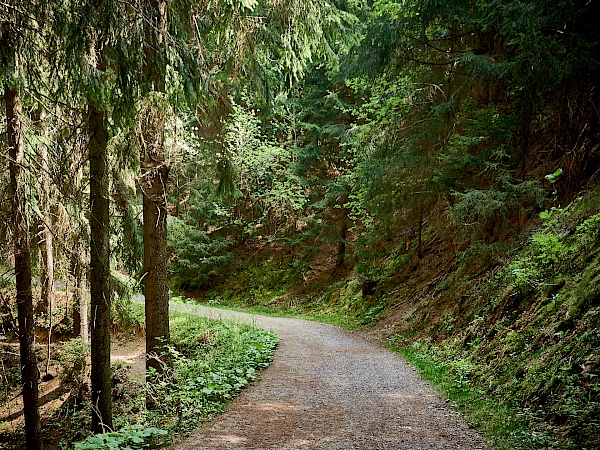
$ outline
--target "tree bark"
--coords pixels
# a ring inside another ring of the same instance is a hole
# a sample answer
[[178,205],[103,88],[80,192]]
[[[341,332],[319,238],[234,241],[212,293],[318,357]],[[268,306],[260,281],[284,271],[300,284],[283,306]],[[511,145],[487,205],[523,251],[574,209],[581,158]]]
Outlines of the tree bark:
[[24,412],[27,450],[41,450],[43,446],[41,431],[41,423],[38,405],[38,383],[39,373],[36,359],[35,344],[34,312],[31,279],[31,246],[27,213],[28,206],[25,189],[26,181],[23,167],[25,151],[20,122],[21,106],[17,91],[4,85],[4,97],[6,110],[9,156],[14,251],[18,314],[21,371],[22,375]]
[[163,368],[158,359],[153,357],[161,352],[164,345],[169,342],[169,304],[167,278],[167,199],[166,188],[169,170],[165,160],[164,139],[165,118],[155,101],[158,96],[152,93],[164,94],[166,67],[165,38],[167,30],[167,1],[150,0],[147,10],[148,19],[145,23],[146,46],[145,51],[146,60],[144,68],[145,88],[148,102],[141,120],[140,152],[141,172],[140,182],[143,192],[143,234],[144,256],[144,286],[145,302],[147,369],[152,367],[161,372]]
[[[81,337],[84,343],[89,343],[88,301],[87,284],[85,269],[88,264],[88,259],[86,249],[82,243],[83,239],[77,225],[71,229],[71,238],[72,246],[70,271],[74,279],[75,288],[74,293],[74,303],[72,311],[73,323],[73,334]],[[84,205],[84,199],[80,194],[83,190],[83,167],[79,164],[75,171],[74,184],[75,190],[78,194],[76,200],[76,208],[83,211]]]
[[335,270],[340,270],[343,266],[345,261],[347,250],[347,237],[349,225],[349,210],[345,205],[348,201],[348,194],[344,193],[341,198],[337,199],[340,205],[338,209],[339,223],[340,221],[339,230],[339,237],[336,255],[336,261]]
[[89,342],[88,304],[85,292],[85,278],[83,268],[83,262],[85,258],[79,254],[72,256],[73,260],[72,264],[71,273],[75,281],[73,313],[72,312],[73,322],[73,334],[76,336],[80,336],[85,344]]
[[337,270],[341,269],[344,265],[346,255],[347,245],[348,221],[347,216],[343,216],[340,226],[339,242],[338,243],[336,255],[336,262],[335,269]]
[[[41,303],[48,318],[47,353],[47,359],[45,373],[46,377],[49,370],[53,323],[53,315],[55,299],[55,286],[53,249],[52,218],[50,184],[50,168],[48,146],[43,142],[39,147],[41,162],[41,171],[40,175],[41,187],[41,191],[39,195],[40,201],[40,208],[42,215],[39,221],[38,228],[38,240],[41,253],[42,267],[40,276],[41,288]],[[44,118],[40,112],[38,121],[43,122]],[[41,134],[45,133],[43,125],[41,128]]]
[[[53,248],[51,201],[50,184],[50,171],[48,147],[44,143],[39,146],[41,169],[39,178],[41,186],[41,191],[39,195],[40,203],[40,210],[42,214],[39,221],[38,228],[38,243],[41,254],[41,271],[40,275],[41,289],[41,301],[37,308],[36,312],[42,312],[50,315],[54,308],[55,286]],[[41,122],[45,119],[40,111],[35,117]],[[41,134],[45,133],[43,127],[41,127]],[[50,317],[50,324],[53,319]]]
[[109,203],[107,157],[107,144],[108,138],[106,113],[91,105],[88,112],[90,184],[90,275],[91,309],[91,374],[92,428],[93,433],[101,433],[112,429],[111,375],[110,366],[110,296],[109,277],[110,273],[109,256]]

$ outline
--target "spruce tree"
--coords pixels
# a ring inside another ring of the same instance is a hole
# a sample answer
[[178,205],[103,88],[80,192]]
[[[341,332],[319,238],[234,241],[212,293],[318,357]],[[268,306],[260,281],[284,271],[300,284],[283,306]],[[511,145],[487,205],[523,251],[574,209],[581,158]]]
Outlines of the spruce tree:
[[25,156],[25,147],[20,119],[22,112],[22,106],[18,91],[5,83],[4,88],[4,98],[6,109],[12,207],[12,217],[16,282],[18,314],[21,368],[23,387],[23,395],[26,435],[26,449],[31,450],[41,450],[43,446],[41,432],[41,424],[38,405],[38,382],[39,374],[35,351],[35,330],[32,285],[31,260],[31,238],[29,230],[28,205],[26,189],[27,183],[24,166]]
[[164,139],[165,129],[164,102],[167,54],[165,42],[167,38],[167,2],[152,0],[146,6],[146,19],[144,23],[145,40],[144,44],[143,89],[145,96],[142,100],[143,106],[140,115],[140,155],[141,173],[140,182],[143,198],[143,233],[144,255],[143,276],[145,300],[147,369],[151,367],[160,372],[164,369],[158,357],[165,345],[169,343],[169,307],[167,265],[168,261],[167,246],[167,183],[170,168],[165,157]]
[[38,382],[39,374],[35,350],[35,329],[32,287],[31,251],[31,239],[29,219],[29,206],[27,189],[28,181],[25,153],[24,131],[22,124],[23,106],[20,87],[26,80],[22,73],[28,70],[21,60],[23,56],[21,52],[24,36],[29,35],[28,31],[37,27],[35,15],[30,14],[31,4],[20,5],[18,1],[2,5],[4,10],[0,15],[0,65],[3,69],[0,73],[0,82],[2,86],[6,118],[12,212],[11,216],[16,284],[16,297],[18,312],[18,329],[25,424],[27,450],[41,450],[43,446],[38,400]]

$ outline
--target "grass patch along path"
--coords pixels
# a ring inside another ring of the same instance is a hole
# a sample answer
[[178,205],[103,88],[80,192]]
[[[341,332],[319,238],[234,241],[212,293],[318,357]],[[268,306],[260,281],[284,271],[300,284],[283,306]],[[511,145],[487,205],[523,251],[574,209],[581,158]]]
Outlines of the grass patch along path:
[[219,416],[184,440],[172,446],[172,450],[229,449],[483,449],[487,447],[481,437],[467,426],[428,383],[422,380],[414,369],[390,351],[363,339],[355,333],[329,325],[296,319],[261,316],[188,304],[172,303],[172,308],[184,312],[218,318],[235,318],[275,332],[280,339],[273,362],[261,375],[260,382],[245,390],[225,414]]

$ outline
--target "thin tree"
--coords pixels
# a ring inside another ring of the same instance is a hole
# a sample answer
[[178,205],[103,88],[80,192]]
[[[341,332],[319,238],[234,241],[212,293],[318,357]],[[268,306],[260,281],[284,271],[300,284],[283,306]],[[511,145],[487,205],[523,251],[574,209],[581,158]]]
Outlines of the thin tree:
[[[40,417],[38,405],[38,383],[39,371],[37,365],[35,350],[34,312],[31,277],[31,239],[29,231],[28,214],[28,204],[25,190],[26,186],[26,179],[24,166],[25,156],[25,147],[22,134],[20,117],[22,108],[18,90],[4,83],[4,98],[6,110],[12,208],[12,219],[14,246],[15,272],[16,280],[20,350],[20,358],[23,388],[23,395],[26,441],[26,450],[41,450],[43,446]],[[3,23],[2,35],[9,34],[8,27]]]
[[[47,313],[48,321],[47,354],[45,373],[46,377],[49,371],[51,342],[52,337],[54,302],[55,304],[55,278],[54,255],[51,200],[50,159],[47,143],[42,141],[38,148],[40,159],[39,211],[37,240],[40,250],[41,268],[40,272],[41,298],[35,311]],[[46,137],[45,117],[41,110],[35,115],[41,138]]]

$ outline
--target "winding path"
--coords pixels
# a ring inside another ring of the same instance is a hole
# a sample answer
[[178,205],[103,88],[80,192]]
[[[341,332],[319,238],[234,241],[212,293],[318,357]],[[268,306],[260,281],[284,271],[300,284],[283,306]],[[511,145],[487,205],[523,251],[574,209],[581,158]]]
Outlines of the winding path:
[[174,450],[227,449],[432,449],[486,449],[483,439],[466,425],[444,402],[428,383],[424,382],[410,366],[390,351],[368,342],[355,334],[336,327],[302,320],[255,316],[237,312],[173,303],[171,308],[205,316],[237,318],[274,331],[280,340],[273,362],[262,374],[259,381],[244,391],[225,413],[173,446]]

